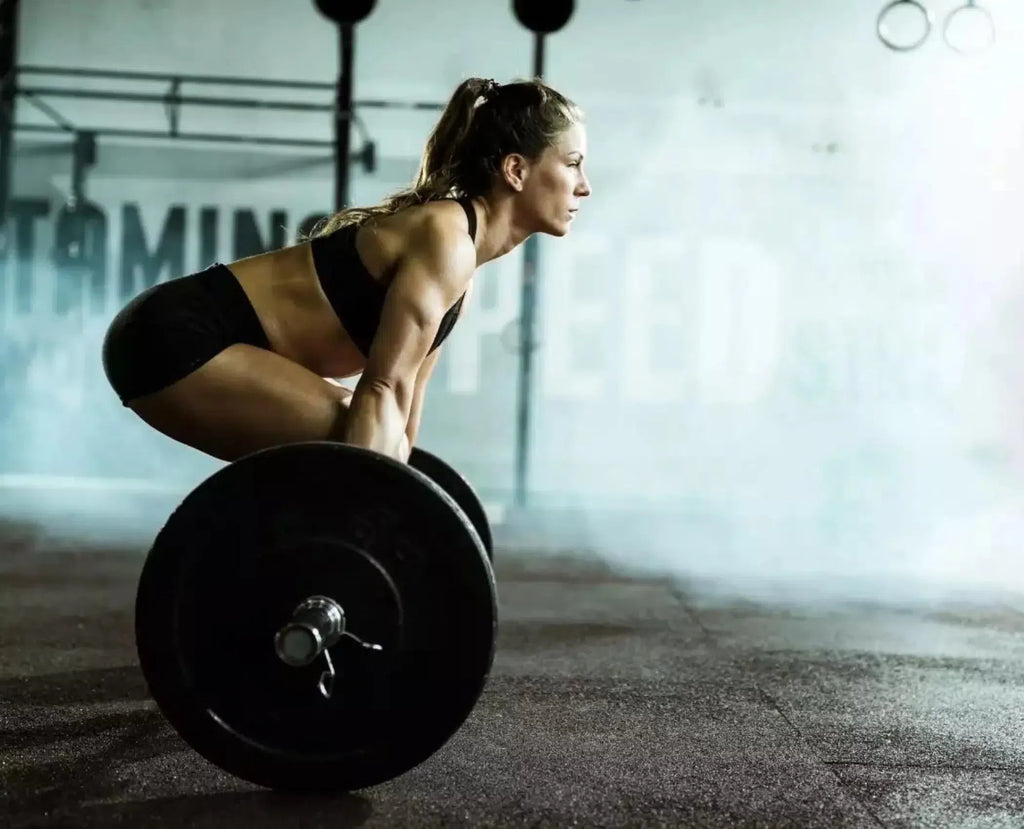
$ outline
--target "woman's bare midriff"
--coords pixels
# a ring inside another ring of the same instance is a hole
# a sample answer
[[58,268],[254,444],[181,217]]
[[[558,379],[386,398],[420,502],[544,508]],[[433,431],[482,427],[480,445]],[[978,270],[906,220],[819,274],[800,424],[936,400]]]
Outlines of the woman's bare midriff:
[[[231,263],[229,267],[238,280],[259,318],[273,351],[296,362],[323,377],[342,378],[360,373],[365,365],[365,358],[349,337],[323,291],[313,261],[309,243],[305,242]],[[463,214],[461,208],[453,202],[418,206],[369,222],[357,231],[356,250],[370,274],[379,281],[389,283],[405,252],[405,243],[415,222],[421,221],[429,210],[455,210],[451,217]]]

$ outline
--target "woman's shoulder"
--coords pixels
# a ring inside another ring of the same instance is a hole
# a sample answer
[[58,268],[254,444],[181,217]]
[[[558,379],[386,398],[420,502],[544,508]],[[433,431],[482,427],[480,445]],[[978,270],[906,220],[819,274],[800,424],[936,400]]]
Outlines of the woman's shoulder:
[[396,213],[367,224],[371,231],[390,233],[400,236],[405,246],[414,247],[423,245],[462,248],[467,244],[472,247],[472,240],[469,235],[468,219],[462,206],[454,199],[438,199],[407,207]]
[[443,265],[459,274],[475,270],[476,262],[475,246],[467,231],[468,223],[465,213],[455,200],[436,200],[406,207],[393,213],[373,216],[362,222],[355,240],[356,250],[372,272],[393,272],[403,262],[416,261],[436,267]]
[[399,220],[408,230],[416,230],[427,229],[434,231],[457,230],[466,230],[467,222],[465,211],[456,199],[452,198],[435,199],[407,207],[390,217]]

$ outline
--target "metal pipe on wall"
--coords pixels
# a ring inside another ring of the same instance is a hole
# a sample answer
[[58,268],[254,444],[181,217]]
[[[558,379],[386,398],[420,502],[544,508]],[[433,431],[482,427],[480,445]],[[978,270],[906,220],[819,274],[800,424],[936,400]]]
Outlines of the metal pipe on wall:
[[[537,296],[537,277],[539,261],[539,241],[537,235],[531,235],[524,243],[524,251],[519,334],[519,345],[520,361],[517,392],[516,438],[514,502],[517,507],[526,507],[528,487],[528,465],[530,442],[530,417],[535,323]],[[543,77],[545,58],[545,33],[537,32],[534,37],[533,74],[538,78]]]
[[336,100],[334,120],[335,162],[335,195],[334,200],[335,210],[342,210],[349,205],[349,182],[350,130],[353,94],[354,36],[355,24],[350,22],[339,23],[340,68],[336,88]]
[[[514,500],[515,505],[520,508],[526,507],[529,484],[530,421],[532,394],[533,353],[536,348],[534,334],[539,278],[539,241],[534,234],[524,242],[524,257],[519,334],[520,367],[517,394]],[[512,0],[513,13],[521,24],[534,33],[533,76],[539,79],[543,78],[545,65],[545,36],[560,30],[567,24],[574,12],[575,0]]]
[[4,305],[6,294],[6,281],[7,265],[11,246],[7,220],[12,184],[13,160],[13,133],[15,90],[15,73],[17,49],[18,11],[19,0],[0,0],[0,308]]

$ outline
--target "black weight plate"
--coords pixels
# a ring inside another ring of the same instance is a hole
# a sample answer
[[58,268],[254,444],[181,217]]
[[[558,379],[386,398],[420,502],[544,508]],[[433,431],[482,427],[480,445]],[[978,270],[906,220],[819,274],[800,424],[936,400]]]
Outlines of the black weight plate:
[[[302,443],[260,451],[223,468],[199,485],[181,504],[158,535],[141,573],[136,602],[136,638],[141,667],[155,701],[181,736],[203,756],[234,775],[270,788],[331,791],[351,790],[380,783],[411,769],[438,750],[465,721],[482,691],[492,663],[497,614],[493,571],[471,525],[445,493],[425,476],[379,454],[336,443]],[[325,700],[316,687],[327,660],[322,655],[308,667],[291,668],[277,658],[272,640],[300,602],[312,595],[328,595],[344,608],[349,632],[384,649],[372,652],[345,636],[330,650],[337,675],[333,698]]]
[[434,454],[415,446],[411,451],[408,460],[409,465],[427,475],[451,496],[470,520],[477,532],[490,560],[493,562],[493,541],[489,522],[482,503],[470,483],[455,469]]

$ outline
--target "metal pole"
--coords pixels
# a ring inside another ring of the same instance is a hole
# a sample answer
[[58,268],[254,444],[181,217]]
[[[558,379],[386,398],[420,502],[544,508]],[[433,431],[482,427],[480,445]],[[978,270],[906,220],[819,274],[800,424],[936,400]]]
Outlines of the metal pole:
[[353,92],[354,36],[355,23],[340,23],[339,27],[340,49],[340,68],[336,88],[336,99],[334,119],[335,129],[335,210],[341,210],[349,205],[349,178],[350,128]]
[[51,67],[32,65],[21,65],[19,69],[20,74],[100,78],[120,80],[161,81],[169,83],[178,80],[188,83],[269,87],[314,90],[329,90],[334,88],[333,84],[322,82],[292,81],[232,76],[216,76],[111,70],[100,70],[77,67]]
[[[220,133],[193,133],[117,128],[98,128],[88,130],[99,137],[118,137],[123,138],[244,144],[304,148],[331,150],[334,146],[333,140],[264,137],[251,135]],[[72,136],[77,131],[73,125],[15,124],[12,129],[16,132]],[[358,152],[352,155],[353,160],[361,159],[364,152]]]
[[[515,506],[524,508],[527,502],[530,425],[530,412],[534,340],[534,328],[536,305],[539,256],[539,241],[537,235],[531,235],[524,244],[524,263],[521,293],[520,336],[519,345],[520,359],[516,440],[515,491]],[[534,77],[543,77],[545,34],[535,32],[534,67]]]
[[0,0],[0,308],[3,307],[6,294],[6,274],[9,254],[12,246],[10,240],[12,234],[8,232],[8,219],[12,182],[13,160],[13,128],[16,79],[15,75],[18,16],[18,0]]
[[[211,107],[283,110],[306,112],[324,112],[333,109],[330,104],[217,96],[182,95],[173,89],[168,93],[147,93],[41,86],[19,86],[16,92],[20,95],[38,98],[42,97],[72,99],[99,100],[140,103],[158,103],[168,105],[207,106]],[[173,82],[177,88],[184,79],[178,79]]]

